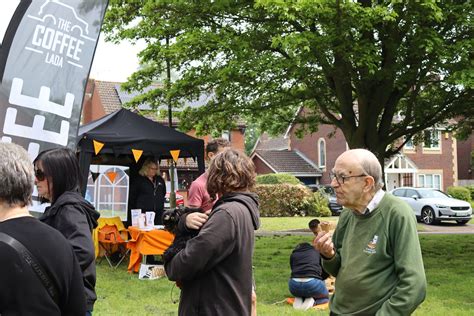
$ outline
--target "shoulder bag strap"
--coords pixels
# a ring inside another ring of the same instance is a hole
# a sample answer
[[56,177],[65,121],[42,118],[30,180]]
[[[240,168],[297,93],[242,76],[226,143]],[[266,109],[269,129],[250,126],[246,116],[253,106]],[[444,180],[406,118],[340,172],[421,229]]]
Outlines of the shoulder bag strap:
[[36,259],[33,255],[24,245],[14,238],[0,231],[0,242],[3,242],[13,248],[26,262],[31,267],[42,283],[56,304],[59,302],[58,297],[58,292],[56,288],[51,281],[51,280],[39,264],[38,264]]

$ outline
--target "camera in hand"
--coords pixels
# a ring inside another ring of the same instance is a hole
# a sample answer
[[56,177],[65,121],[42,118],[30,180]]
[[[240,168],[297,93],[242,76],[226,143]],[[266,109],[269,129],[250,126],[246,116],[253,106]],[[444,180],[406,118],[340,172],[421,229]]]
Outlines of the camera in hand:
[[186,221],[185,216],[187,214],[197,212],[202,212],[201,208],[178,207],[173,209],[167,210],[163,213],[162,220],[164,226],[166,230],[174,234],[175,238],[172,244],[165,252],[162,257],[165,263],[171,261],[173,257],[183,249],[185,248],[187,241],[193,238],[198,234],[199,230],[191,229],[187,228],[185,222]]

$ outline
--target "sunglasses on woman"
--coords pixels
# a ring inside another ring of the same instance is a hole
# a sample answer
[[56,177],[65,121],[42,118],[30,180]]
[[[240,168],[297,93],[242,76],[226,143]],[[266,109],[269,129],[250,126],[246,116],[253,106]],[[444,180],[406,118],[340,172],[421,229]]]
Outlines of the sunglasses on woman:
[[35,172],[35,176],[38,181],[44,181],[46,176],[44,172],[40,169],[36,169]]

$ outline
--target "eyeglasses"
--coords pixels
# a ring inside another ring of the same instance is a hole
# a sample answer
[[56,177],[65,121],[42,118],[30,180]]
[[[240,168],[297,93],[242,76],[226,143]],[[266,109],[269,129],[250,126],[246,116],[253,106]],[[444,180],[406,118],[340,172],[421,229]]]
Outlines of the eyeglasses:
[[44,172],[40,169],[36,169],[35,172],[35,176],[38,181],[44,181],[46,176]]
[[347,179],[359,177],[363,177],[368,176],[365,174],[350,176],[339,175],[331,171],[330,176],[331,181],[335,179],[336,181],[339,185],[343,185]]

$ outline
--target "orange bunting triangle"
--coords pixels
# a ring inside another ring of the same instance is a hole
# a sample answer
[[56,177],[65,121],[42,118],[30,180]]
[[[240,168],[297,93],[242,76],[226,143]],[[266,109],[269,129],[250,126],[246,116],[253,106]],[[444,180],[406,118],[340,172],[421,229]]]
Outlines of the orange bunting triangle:
[[95,155],[97,155],[103,147],[106,144],[96,141],[97,140],[93,140],[93,143]]
[[170,153],[173,158],[173,159],[176,163],[179,157],[180,150],[171,150]]
[[111,182],[112,183],[114,183],[115,179],[117,175],[117,172],[111,171],[110,171],[106,173],[107,176]]
[[135,161],[138,162],[143,152],[143,150],[131,149],[134,157]]

